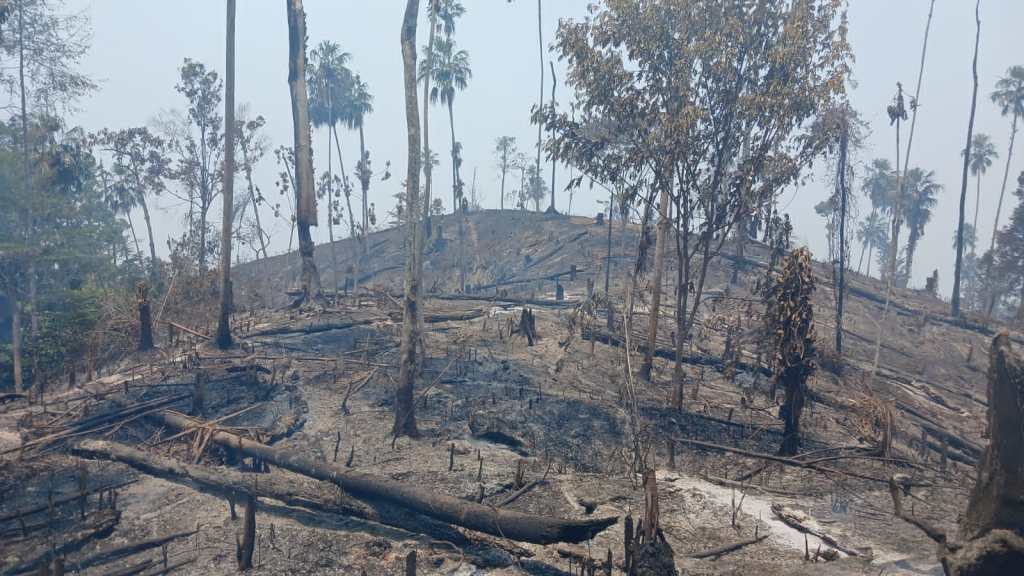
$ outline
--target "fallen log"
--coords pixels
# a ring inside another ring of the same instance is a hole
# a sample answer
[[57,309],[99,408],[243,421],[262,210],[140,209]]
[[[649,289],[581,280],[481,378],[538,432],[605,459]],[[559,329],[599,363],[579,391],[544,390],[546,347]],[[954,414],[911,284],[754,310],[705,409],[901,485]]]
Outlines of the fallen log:
[[719,547],[699,552],[689,554],[687,558],[698,559],[711,558],[716,559],[724,555],[743,548],[760,542],[768,538],[768,534],[764,534],[751,539]]
[[[363,500],[387,502],[453,525],[513,540],[538,544],[585,541],[617,522],[617,517],[577,520],[572,520],[533,515],[498,509],[396,482],[386,478],[355,472],[331,463],[317,461],[300,454],[268,446],[222,431],[214,431],[209,435],[212,442],[235,449],[244,454],[256,457],[266,462],[302,475],[336,484],[353,496]],[[169,427],[181,430],[201,424],[184,416],[168,412],[151,415],[153,419]]]
[[205,340],[210,340],[210,336],[199,332],[177,323],[170,321],[165,320],[163,323],[177,329],[202,339]]
[[527,305],[541,307],[566,308],[572,308],[579,304],[580,300],[566,300],[562,301],[533,298],[522,298],[511,296],[490,296],[466,294],[432,294],[431,299],[454,301],[462,301],[485,302],[493,304],[516,305]]
[[772,504],[771,509],[774,515],[787,525],[799,531],[816,537],[826,544],[839,551],[851,556],[861,556],[860,552],[839,543],[836,538],[826,532],[812,519],[805,514],[777,503]]
[[[592,340],[620,347],[625,343],[622,337],[605,329],[584,326],[581,332],[581,337],[585,340]],[[725,363],[721,358],[703,355],[685,355],[680,361],[685,364],[711,367],[720,371],[725,369]],[[743,371],[759,373],[766,376],[772,376],[771,371],[766,368],[743,362],[738,362],[734,365]],[[653,356],[674,361],[676,357],[675,351],[670,349],[656,347]],[[647,345],[642,338],[633,338],[633,345],[637,347],[637,353],[647,352]]]
[[3,568],[0,572],[0,576],[10,576],[27,573],[48,565],[55,558],[61,557],[79,550],[92,541],[109,536],[119,522],[121,515],[119,511],[113,510],[102,510],[89,516],[84,525],[61,535],[55,541],[59,543],[47,542],[42,542],[30,549],[20,546],[12,557],[14,564]]
[[[115,484],[95,487],[83,493],[79,492],[67,495],[53,500],[52,504],[54,509],[66,503],[80,501],[82,497],[87,497],[97,493],[106,492],[119,489],[136,482],[135,478],[116,483]],[[6,522],[48,511],[52,505],[49,502],[42,505],[8,514],[0,517],[0,523]]]
[[148,453],[126,445],[107,441],[85,440],[72,450],[73,455],[83,458],[120,462],[148,475],[187,486],[201,492],[238,501],[252,497],[273,500],[290,507],[301,508],[315,512],[341,515],[374,522],[462,546],[481,545],[499,548],[519,556],[532,555],[527,551],[469,537],[449,526],[390,504],[372,501],[366,502],[352,498],[330,484],[317,482],[314,486],[277,474],[250,474],[227,468],[216,468],[184,463],[170,458]]
[[196,530],[175,533],[165,536],[148,539],[132,543],[98,553],[74,563],[77,570],[81,570],[114,562],[154,548],[159,547],[182,538],[187,538],[196,534]]
[[368,319],[356,320],[344,322],[313,322],[300,325],[289,325],[266,329],[250,333],[247,337],[254,337],[295,334],[312,334],[338,330],[343,330],[355,327],[373,324],[385,320],[382,318],[372,318]]

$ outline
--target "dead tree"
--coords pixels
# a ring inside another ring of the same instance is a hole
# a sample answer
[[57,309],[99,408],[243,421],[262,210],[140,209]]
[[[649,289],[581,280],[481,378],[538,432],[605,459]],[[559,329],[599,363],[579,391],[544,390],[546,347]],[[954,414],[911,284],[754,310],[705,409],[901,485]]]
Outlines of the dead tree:
[[814,289],[814,282],[810,254],[804,247],[794,251],[784,258],[777,273],[770,271],[761,295],[766,303],[765,328],[775,385],[782,385],[785,391],[785,399],[778,416],[784,423],[784,434],[779,454],[785,456],[796,455],[801,445],[800,430],[800,420],[806,397],[806,381],[814,369],[813,359],[815,354],[813,310],[811,299]]
[[900,488],[894,480],[890,481],[890,491],[893,501],[895,515],[916,526],[939,544],[939,558],[947,576],[981,576],[1019,573],[1024,565],[1024,465],[1024,363],[1011,349],[1009,334],[1004,332],[995,338],[991,347],[988,377],[988,428],[990,440],[977,467],[976,481],[965,513],[960,520],[958,541],[951,540],[946,533],[905,511],[902,506]]
[[230,321],[232,302],[231,264],[234,203],[235,148],[236,133],[235,126],[235,24],[236,0],[227,0],[225,115],[224,152],[222,187],[223,207],[221,249],[221,295],[216,342],[221,349],[228,349],[232,344]]
[[302,260],[301,283],[302,294],[294,304],[312,303],[321,299],[321,288],[319,272],[314,259],[314,244],[309,227],[317,226],[317,217],[307,88],[306,83],[306,19],[302,0],[286,0],[289,37],[289,71],[288,80],[291,96],[295,158],[296,219],[299,242],[299,250]]
[[405,210],[408,232],[406,241],[407,253],[405,268],[403,311],[398,383],[396,388],[393,433],[396,438],[401,435],[418,436],[413,395],[414,384],[417,373],[417,348],[419,344],[422,313],[419,300],[421,291],[423,234],[420,221],[421,203],[419,192],[419,177],[421,153],[420,126],[416,88],[416,36],[419,0],[408,0],[405,10],[401,32],[408,145],[408,163]]
[[644,474],[644,516],[634,532],[627,522],[626,537],[626,573],[632,576],[673,576],[677,574],[673,552],[660,528],[657,484],[654,471],[649,469]]
[[143,352],[154,349],[151,307],[148,292],[148,287],[145,282],[140,282],[137,287],[137,299],[139,318],[139,338],[138,351]]

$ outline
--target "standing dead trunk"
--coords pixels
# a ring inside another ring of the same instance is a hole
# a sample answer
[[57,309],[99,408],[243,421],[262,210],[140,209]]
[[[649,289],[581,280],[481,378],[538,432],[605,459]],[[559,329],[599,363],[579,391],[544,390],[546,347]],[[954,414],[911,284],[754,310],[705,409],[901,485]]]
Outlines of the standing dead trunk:
[[785,369],[780,379],[785,391],[785,397],[784,402],[780,409],[780,417],[784,423],[784,432],[779,454],[783,456],[793,456],[798,453],[802,444],[800,432],[800,420],[806,397],[806,376],[801,375],[802,367],[796,366]]
[[682,412],[684,401],[684,391],[685,375],[682,361],[684,354],[684,348],[689,339],[687,316],[689,298],[690,276],[690,269],[692,258],[690,245],[691,210],[688,202],[684,201],[682,191],[676,197],[676,214],[680,221],[676,231],[676,242],[678,267],[677,274],[676,299],[675,357],[673,374],[674,384],[674,392],[673,405],[678,412]]
[[660,182],[661,188],[659,200],[659,221],[657,230],[655,256],[652,284],[652,290],[647,339],[648,343],[640,370],[641,377],[646,380],[650,379],[653,366],[653,357],[654,351],[657,347],[657,332],[661,298],[663,273],[666,249],[666,244],[668,243],[670,222],[669,211],[669,191],[674,180],[670,169],[667,181]]
[[243,572],[253,567],[252,559],[255,548],[256,534],[256,519],[257,499],[251,495],[246,496],[246,506],[243,518],[242,538],[240,542],[236,541],[236,558],[239,571]]
[[988,381],[988,433],[991,440],[978,464],[977,479],[961,527],[961,538],[973,539],[995,529],[1007,529],[1024,536],[1024,503],[1020,500],[1024,489],[1024,366],[1012,351],[1009,337],[1005,332],[996,337],[991,348]]
[[148,294],[148,287],[145,282],[140,282],[137,288],[137,301],[139,317],[139,338],[138,351],[143,352],[154,349],[151,306]]
[[393,433],[396,438],[401,435],[418,436],[414,407],[413,389],[417,373],[417,349],[420,337],[419,323],[421,318],[419,307],[420,283],[422,272],[422,234],[420,218],[421,202],[419,195],[419,177],[421,154],[420,130],[416,78],[416,40],[419,0],[407,0],[401,32],[408,145],[408,162],[406,188],[406,209],[408,233],[406,241],[407,253],[405,271],[403,307],[403,322],[400,349],[399,377],[396,391]]
[[[957,317],[961,314],[961,284],[964,236],[966,201],[970,162],[972,154],[972,143],[979,83],[978,76],[978,50],[980,42],[980,14],[976,14],[977,31],[972,68],[973,85],[971,111],[970,112],[962,175],[961,190],[959,204],[955,272],[954,285],[951,304],[951,315]],[[978,201],[980,201],[980,171],[978,176],[979,186]],[[975,226],[977,218],[977,207],[976,205],[975,218]],[[978,230],[974,228],[975,235]]]
[[[555,204],[556,174],[556,165],[557,161],[556,157],[552,153],[551,164],[551,202],[548,210],[551,214],[556,212]],[[556,106],[556,89],[558,81],[555,72],[553,61],[549,61],[552,78],[551,103],[551,110],[553,114]]]
[[[538,34],[540,81],[539,96],[537,107],[541,109],[544,103],[544,90],[545,78],[542,18],[542,0],[537,0],[537,9]],[[541,179],[542,133],[543,135],[543,122],[538,122],[538,130],[536,160],[536,174],[538,179]],[[554,189],[551,192],[551,210],[554,211]]]
[[843,326],[845,299],[845,273],[847,266],[847,249],[846,234],[847,204],[848,200],[846,182],[847,159],[849,138],[848,109],[844,113],[843,131],[840,138],[839,169],[840,214],[839,237],[839,269],[837,286],[835,348],[837,355],[841,358],[843,351]]
[[17,295],[17,289],[15,285],[15,280],[11,278],[11,284],[8,288],[6,293],[11,311],[11,347],[13,378],[16,393],[22,393],[24,390],[22,366],[21,318],[20,307]]
[[[331,255],[333,283],[332,290],[336,295],[338,291],[339,283],[339,274],[337,258],[337,249],[333,232],[334,224],[335,226],[333,179],[333,161],[331,143],[331,138],[333,130],[333,123],[328,128],[327,142],[328,160],[327,196],[328,216],[328,220],[327,224]],[[333,121],[334,117],[333,106],[333,100],[330,89],[330,83],[325,77],[324,86],[329,106],[329,118]]]
[[[139,205],[143,211],[144,221],[146,225],[150,256],[150,265],[152,277],[155,281],[158,273],[158,262],[155,249],[155,243],[150,213],[148,209],[148,205],[143,197],[139,197]],[[136,246],[138,251],[138,243],[136,238]]]
[[295,187],[299,250],[302,259],[301,286],[303,294],[300,302],[318,301],[321,297],[321,287],[319,274],[314,258],[314,245],[309,227],[316,226],[317,219],[307,90],[306,85],[306,23],[302,0],[285,0],[287,11],[289,35],[289,72],[288,81],[291,94],[296,170]]
[[234,205],[235,147],[235,136],[236,132],[234,103],[235,99],[235,24],[236,0],[227,0],[225,104],[225,123],[223,177],[222,184],[223,208],[221,238],[221,297],[216,342],[219,348],[226,349],[232,345],[232,338],[230,328],[230,320],[232,305],[231,261]]

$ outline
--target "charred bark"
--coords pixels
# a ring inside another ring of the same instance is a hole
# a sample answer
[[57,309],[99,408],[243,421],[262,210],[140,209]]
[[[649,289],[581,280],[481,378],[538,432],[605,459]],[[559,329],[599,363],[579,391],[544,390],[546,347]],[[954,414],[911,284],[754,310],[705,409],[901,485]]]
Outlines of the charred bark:
[[285,0],[288,20],[289,40],[289,73],[288,80],[291,98],[295,155],[295,187],[297,224],[300,256],[302,260],[301,283],[303,295],[296,304],[318,301],[322,298],[320,278],[314,258],[314,244],[309,227],[317,226],[317,218],[307,89],[306,84],[306,19],[302,0]]

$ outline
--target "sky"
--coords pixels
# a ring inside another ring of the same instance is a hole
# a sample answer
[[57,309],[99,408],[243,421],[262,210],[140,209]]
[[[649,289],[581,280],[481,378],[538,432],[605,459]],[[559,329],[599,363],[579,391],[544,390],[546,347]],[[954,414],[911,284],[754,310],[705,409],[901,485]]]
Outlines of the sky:
[[[224,69],[224,3],[210,0],[143,1],[135,0],[67,0],[68,8],[90,14],[95,38],[83,70],[100,82],[101,89],[81,102],[70,123],[93,130],[147,125],[161,111],[184,108],[183,98],[173,89],[184,57],[195,59],[220,72]],[[499,179],[493,152],[496,137],[514,135],[521,149],[531,152],[537,129],[529,123],[530,107],[536,104],[540,92],[537,4],[527,0],[462,0],[468,12],[457,24],[456,42],[469,52],[474,75],[467,90],[455,97],[456,138],[463,143],[463,175],[468,193],[476,173],[476,193],[485,208],[497,208]],[[971,61],[974,39],[974,1],[936,0],[910,165],[932,170],[944,188],[915,260],[914,285],[921,286],[934,268],[939,270],[941,291],[950,293],[953,273],[952,239],[954,234],[971,92]],[[370,194],[380,224],[386,221],[405,174],[406,139],[399,31],[405,2],[399,0],[305,0],[310,46],[332,39],[353,56],[350,65],[370,85],[376,111],[366,119],[366,139],[377,173],[390,160],[392,179],[372,182]],[[875,157],[895,158],[895,135],[885,112],[900,81],[911,94],[916,82],[929,0],[850,0],[850,38],[856,59],[851,100],[872,131],[856,159],[861,169]],[[281,0],[239,0],[237,18],[237,102],[264,116],[271,147],[292,143],[291,112],[287,82],[287,32],[285,8]],[[983,0],[979,67],[980,89],[975,132],[990,134],[1001,155],[982,181],[979,246],[988,247],[1009,143],[1010,123],[988,99],[996,81],[1012,64],[1024,64],[1024,3],[1019,0]],[[824,221],[813,212],[832,184],[820,176],[804,186],[783,192],[779,205],[793,217],[798,241],[807,244],[818,258],[826,257]],[[561,19],[583,18],[590,0],[544,0],[542,24],[546,70],[545,100],[551,95],[549,60],[553,60],[560,82],[565,71],[549,48]],[[166,237],[181,230],[183,211],[169,195],[157,200],[157,250],[166,253]],[[447,111],[436,107],[431,110],[431,148],[442,151],[451,147]],[[269,154],[256,172],[257,184],[274,204],[277,167]],[[1000,224],[1006,223],[1016,201],[1011,193],[1024,166],[1024,149],[1013,162]],[[583,187],[572,201],[573,214],[593,215],[600,210],[599,196]],[[450,168],[447,154],[440,153],[442,164],[435,173],[435,188],[450,210]],[[288,225],[279,219],[272,230],[272,252],[283,252],[288,246]],[[351,171],[358,156],[358,134],[342,133],[347,168]],[[326,131],[313,134],[317,173],[326,169]],[[568,168],[558,167],[557,208],[566,211]],[[572,94],[559,82],[555,99],[567,106]],[[974,214],[974,179],[969,184],[968,222]],[[428,26],[421,21],[418,44],[425,45]],[[326,225],[313,232],[318,241],[327,240]],[[856,185],[862,214],[870,207]],[[267,208],[263,222],[273,219]]]

